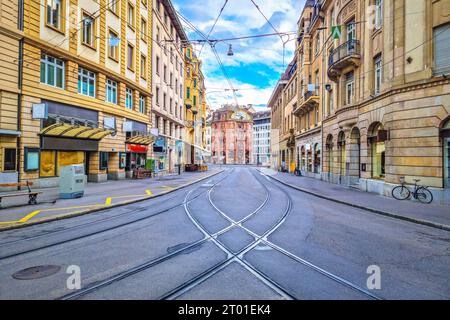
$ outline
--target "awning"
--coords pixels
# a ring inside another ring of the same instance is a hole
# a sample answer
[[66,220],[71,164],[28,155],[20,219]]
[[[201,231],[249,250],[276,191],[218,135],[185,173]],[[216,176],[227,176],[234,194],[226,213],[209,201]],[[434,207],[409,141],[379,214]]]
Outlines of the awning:
[[45,136],[57,137],[66,138],[73,138],[91,140],[100,140],[107,136],[112,134],[114,131],[101,128],[94,128],[85,126],[66,124],[68,123],[60,123],[51,125],[41,130],[40,135]]
[[126,143],[131,144],[145,145],[149,145],[153,143],[155,140],[156,139],[152,136],[148,136],[138,135],[133,137],[132,137],[127,140],[126,139]]

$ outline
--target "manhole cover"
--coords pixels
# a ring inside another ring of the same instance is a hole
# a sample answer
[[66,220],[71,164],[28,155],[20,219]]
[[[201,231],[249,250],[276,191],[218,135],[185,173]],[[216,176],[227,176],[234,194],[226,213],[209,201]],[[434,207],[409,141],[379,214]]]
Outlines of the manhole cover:
[[52,265],[45,265],[41,266],[36,266],[24,269],[17,272],[12,275],[13,278],[20,280],[29,280],[38,279],[50,276],[57,273],[61,268],[60,266]]

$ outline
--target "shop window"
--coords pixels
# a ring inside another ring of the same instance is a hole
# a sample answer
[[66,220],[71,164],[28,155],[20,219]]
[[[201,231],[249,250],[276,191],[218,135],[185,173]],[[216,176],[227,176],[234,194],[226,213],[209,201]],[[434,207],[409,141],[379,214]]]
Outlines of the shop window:
[[106,170],[108,167],[108,153],[106,152],[100,152],[100,156],[99,169],[102,170]]
[[39,149],[37,148],[25,148],[24,153],[24,170],[27,171],[37,171],[39,168]]
[[85,153],[82,151],[58,151],[57,155],[57,159],[58,177],[59,175],[60,169],[65,166],[80,164],[84,164],[85,160]]
[[16,171],[16,158],[17,154],[16,149],[9,148],[5,148],[4,151],[4,166],[3,170],[6,171]]
[[127,154],[125,152],[121,152],[119,155],[119,169],[124,169],[126,166],[126,162],[127,156],[126,158]]
[[54,151],[43,150],[40,154],[40,177],[52,177],[56,176],[56,152]]

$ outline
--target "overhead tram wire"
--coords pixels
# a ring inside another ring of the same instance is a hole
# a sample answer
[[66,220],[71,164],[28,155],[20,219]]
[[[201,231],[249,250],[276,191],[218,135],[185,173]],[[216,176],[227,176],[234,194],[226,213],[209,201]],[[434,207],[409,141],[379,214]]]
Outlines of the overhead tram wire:
[[283,46],[283,70],[285,67],[285,44],[286,44],[283,38],[275,27],[266,16],[262,11],[258,5],[256,4],[254,0],[250,0],[259,12],[264,18],[269,25],[275,32],[275,33],[279,34],[279,36],[282,42]]
[[[213,31],[223,12],[228,2],[228,0],[225,0],[225,1],[213,25],[207,35],[207,39],[209,40],[209,38]],[[199,55],[199,59],[200,58],[202,51],[206,42],[203,43],[198,55]]]
[[176,11],[176,12],[181,19],[197,33],[205,40],[210,44],[211,49],[227,81],[229,85],[231,90],[233,91],[233,95],[237,106],[239,105],[237,97],[236,92],[222,62],[214,46],[214,44],[209,41],[206,35],[191,23],[188,19],[183,16],[180,12]]

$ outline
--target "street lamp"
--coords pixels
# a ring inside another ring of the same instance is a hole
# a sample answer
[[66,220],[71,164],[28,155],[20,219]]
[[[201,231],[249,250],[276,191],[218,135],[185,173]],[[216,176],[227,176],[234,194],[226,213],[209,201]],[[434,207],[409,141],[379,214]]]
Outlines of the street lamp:
[[229,56],[233,56],[234,55],[231,43],[229,46],[229,49],[227,55]]

